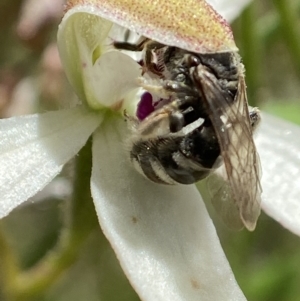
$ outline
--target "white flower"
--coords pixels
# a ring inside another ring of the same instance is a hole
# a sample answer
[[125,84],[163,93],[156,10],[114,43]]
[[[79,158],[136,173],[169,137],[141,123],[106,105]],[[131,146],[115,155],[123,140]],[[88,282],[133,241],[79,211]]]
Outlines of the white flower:
[[[118,19],[116,1],[112,1],[108,11],[104,1],[103,5],[78,5],[67,12],[59,28],[58,41],[62,61],[69,80],[83,104],[71,109],[0,120],[0,217],[5,216],[14,208],[46,186],[61,170],[64,164],[77,153],[91,135],[93,136],[93,164],[91,180],[91,189],[100,225],[115,251],[128,278],[142,300],[221,300],[246,300],[236,282],[224,254],[212,223],[200,196],[194,185],[169,187],[152,183],[140,176],[128,162],[123,140],[128,133],[121,114],[125,108],[130,111],[136,100],[136,91],[135,80],[140,74],[140,66],[129,57],[117,51],[108,51],[107,37],[113,38],[119,28],[101,17],[106,16],[110,19]],[[279,208],[282,204],[279,186],[273,187],[272,182],[276,170],[275,149],[281,159],[288,159],[289,166],[281,165],[278,177],[286,175],[292,170],[292,163],[300,161],[296,154],[286,157],[282,150],[276,149],[277,141],[283,145],[287,141],[286,136],[280,135],[282,125],[279,121],[265,118],[279,127],[272,130],[263,124],[259,141],[264,173],[263,186],[270,199],[277,199]],[[300,229],[299,220],[292,219],[289,204],[295,205],[295,211],[300,209],[294,204],[295,196],[292,195],[286,211],[292,229]],[[289,186],[299,194],[299,188],[295,184],[295,179],[291,179]],[[296,127],[291,130],[295,135],[300,134],[300,129]],[[136,24],[127,24],[124,18],[122,24],[130,28]],[[294,143],[294,151],[300,148],[300,144]],[[271,143],[271,147],[263,143]]]
[[226,20],[231,21],[236,18],[245,7],[245,6],[251,2],[251,0],[238,0],[240,1],[234,0],[221,1],[217,0],[208,0],[207,2],[211,4]]
[[262,208],[264,212],[273,218],[296,235],[300,236],[300,154],[300,128],[296,125],[271,116],[263,113],[263,121],[257,136],[256,143],[260,156],[262,168],[262,182],[263,191]]

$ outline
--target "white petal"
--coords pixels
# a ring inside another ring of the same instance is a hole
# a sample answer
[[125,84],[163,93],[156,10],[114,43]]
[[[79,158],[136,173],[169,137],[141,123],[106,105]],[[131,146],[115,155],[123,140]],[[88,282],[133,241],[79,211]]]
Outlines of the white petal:
[[76,1],[72,4],[76,6],[69,10],[67,15],[74,10],[84,13],[92,19],[97,15],[102,18],[109,20],[132,31],[164,44],[181,48],[197,53],[237,51],[231,30],[225,20],[218,14],[203,0],[186,0],[184,5],[179,1],[160,0],[159,2],[152,1],[128,0],[112,0],[108,1],[92,1],[87,4]]
[[39,191],[57,175],[61,170],[63,165],[75,155],[85,143],[90,135],[101,121],[101,116],[91,113],[80,107],[72,109],[61,111],[4,119],[0,120],[0,217],[7,215],[12,209]]
[[233,21],[241,12],[251,1],[252,0],[207,0],[208,3],[213,6],[215,10],[219,12],[228,22]]
[[145,179],[134,170],[123,150],[123,145],[120,141],[122,134],[120,128],[124,127],[124,123],[113,126],[105,123],[94,135],[93,150],[93,164],[91,188],[101,227],[112,245],[128,278],[142,300],[183,301],[195,300],[212,301],[223,301],[246,300],[237,284],[223,252],[214,227],[198,192],[194,185],[190,186],[165,186],[152,183]]
[[263,113],[261,128],[258,131],[256,142],[262,165],[262,180],[263,196],[262,207],[265,212],[291,231],[300,236],[300,138],[300,127],[293,124]]
[[86,80],[90,83],[92,91],[94,91],[95,100],[89,99],[88,101],[91,106],[95,108],[99,107],[99,104],[109,107],[121,100],[124,100],[124,98],[129,91],[137,88],[137,79],[141,74],[141,67],[129,56],[118,51],[112,51],[107,53],[106,53],[98,59],[94,65],[85,75]]
[[101,45],[110,30],[112,26],[111,22],[96,17],[86,18],[74,9],[66,13],[59,26],[57,37],[57,42],[62,63],[67,76],[76,93],[82,100],[86,100],[85,89],[86,89],[85,85],[90,83],[85,81],[83,74],[86,67],[90,68],[96,58],[92,57],[98,52],[98,56],[102,53]]
[[128,91],[137,86],[137,79],[141,74],[141,68],[135,61],[125,54],[118,51],[105,52],[104,40],[108,35],[112,27],[112,23],[96,15],[79,11],[77,6],[66,13],[59,27],[57,40],[61,59],[68,78],[74,89],[81,100],[85,100],[92,108],[97,109],[104,106],[109,107],[121,100]]

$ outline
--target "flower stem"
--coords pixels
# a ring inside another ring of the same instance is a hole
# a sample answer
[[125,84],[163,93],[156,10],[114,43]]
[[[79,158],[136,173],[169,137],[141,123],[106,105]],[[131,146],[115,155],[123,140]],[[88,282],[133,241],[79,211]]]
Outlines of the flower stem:
[[1,294],[0,295],[0,299],[9,300],[10,298],[10,293],[13,289],[13,284],[16,277],[19,271],[18,266],[15,255],[9,244],[7,240],[4,232],[2,228],[2,223],[0,220],[0,290]]
[[300,46],[299,39],[300,35],[299,24],[299,9],[298,11],[299,6],[296,1],[286,0],[273,0],[273,3],[279,15],[280,19],[280,26],[289,51],[294,63],[297,73],[300,78]]
[[75,177],[73,185],[73,192],[66,222],[66,226],[62,233],[55,249],[48,253],[42,260],[29,270],[23,272],[18,275],[13,286],[14,291],[10,294],[11,298],[8,300],[19,301],[32,300],[40,295],[56,281],[62,273],[66,271],[76,260],[79,254],[80,248],[90,233],[95,227],[98,224],[90,192],[90,182],[92,161],[91,150],[91,141],[89,140],[76,158],[75,169]]

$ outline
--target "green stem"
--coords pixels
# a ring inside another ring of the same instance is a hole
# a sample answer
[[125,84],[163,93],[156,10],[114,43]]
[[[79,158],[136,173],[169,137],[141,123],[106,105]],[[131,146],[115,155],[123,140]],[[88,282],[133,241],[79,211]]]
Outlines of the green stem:
[[2,228],[2,223],[0,220],[0,292],[2,292],[2,295],[0,295],[0,298],[2,301],[1,296],[5,300],[11,300],[11,292],[14,288],[14,281],[19,271],[19,269],[15,255],[7,240],[4,232]]
[[272,10],[272,11],[266,14],[263,17],[259,18],[254,26],[257,28],[255,29],[258,35],[260,43],[264,45],[264,48],[270,48],[271,45],[277,40],[279,33],[280,21],[277,13]]
[[246,80],[248,89],[249,103],[254,106],[258,105],[258,90],[260,85],[261,63],[261,58],[259,41],[255,26],[253,24],[255,23],[256,13],[254,3],[247,7],[244,11],[241,17],[241,37],[242,47],[243,61],[245,65],[246,69]]
[[297,73],[300,78],[300,44],[299,39],[300,35],[299,24],[298,5],[296,1],[286,0],[273,0],[274,5],[280,17],[280,24],[283,34],[287,46],[294,63]]
[[48,254],[35,266],[29,270],[19,274],[15,282],[11,295],[15,296],[9,300],[18,301],[32,300],[40,295],[54,283],[76,260],[80,252],[80,248],[90,233],[95,227],[98,224],[90,192],[90,182],[92,161],[91,150],[91,141],[89,140],[84,148],[80,152],[76,159],[75,176],[72,199],[71,200],[69,213],[66,226],[55,249]]

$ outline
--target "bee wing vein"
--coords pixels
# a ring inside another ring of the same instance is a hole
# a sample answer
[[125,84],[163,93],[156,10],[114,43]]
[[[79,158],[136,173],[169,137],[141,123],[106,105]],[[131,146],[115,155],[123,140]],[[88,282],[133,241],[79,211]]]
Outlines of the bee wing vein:
[[239,209],[240,216],[245,226],[252,231],[255,227],[257,219],[260,213],[261,190],[260,181],[260,166],[259,157],[253,140],[246,95],[244,77],[240,75],[237,94],[234,99],[226,97],[213,74],[200,69],[201,67],[196,72],[198,73],[197,77],[200,81],[201,88],[204,100],[206,103],[210,113],[210,118],[219,141],[229,183],[233,201]]

